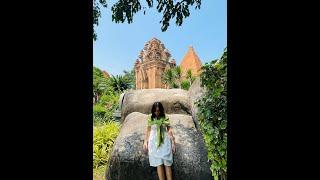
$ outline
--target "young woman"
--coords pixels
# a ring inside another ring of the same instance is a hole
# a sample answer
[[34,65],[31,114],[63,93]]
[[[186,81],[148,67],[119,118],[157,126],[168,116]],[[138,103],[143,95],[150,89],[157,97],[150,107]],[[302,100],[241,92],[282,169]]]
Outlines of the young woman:
[[151,115],[148,119],[148,124],[145,136],[143,148],[145,152],[148,151],[150,166],[157,167],[157,172],[160,180],[172,180],[172,171],[171,166],[173,162],[173,154],[176,150],[175,143],[175,139],[173,135],[173,130],[170,125],[169,120],[165,115],[163,105],[159,102],[155,102],[152,107],[151,111]]

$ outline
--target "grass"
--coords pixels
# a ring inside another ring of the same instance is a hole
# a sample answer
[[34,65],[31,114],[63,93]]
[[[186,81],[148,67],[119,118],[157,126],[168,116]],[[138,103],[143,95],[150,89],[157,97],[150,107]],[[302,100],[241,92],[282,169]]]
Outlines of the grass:
[[97,167],[99,168],[94,168],[93,171],[93,180],[105,180],[105,175],[106,165],[102,165],[102,166]]
[[104,180],[106,165],[108,163],[108,159],[113,147],[115,140],[119,133],[120,129],[120,123],[115,121],[110,120],[110,121],[98,123],[94,125],[93,136],[93,165],[94,167],[93,172],[94,180]]

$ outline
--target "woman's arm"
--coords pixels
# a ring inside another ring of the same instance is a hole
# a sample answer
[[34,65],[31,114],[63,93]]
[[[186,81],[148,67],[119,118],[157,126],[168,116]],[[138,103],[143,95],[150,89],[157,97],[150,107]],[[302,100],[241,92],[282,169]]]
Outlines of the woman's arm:
[[147,127],[144,140],[143,147],[143,149],[146,153],[148,150],[148,141],[150,133],[151,128],[152,127],[148,126]]
[[168,133],[170,137],[170,138],[173,142],[174,144],[175,142],[175,138],[173,134],[173,128],[170,126],[166,127],[168,128]]
[[144,145],[145,143],[148,144],[148,141],[150,134],[151,127],[149,126],[147,126],[144,140]]
[[176,145],[175,138],[173,134],[173,128],[170,126],[168,126],[168,133],[172,142],[172,150],[174,154],[176,151]]

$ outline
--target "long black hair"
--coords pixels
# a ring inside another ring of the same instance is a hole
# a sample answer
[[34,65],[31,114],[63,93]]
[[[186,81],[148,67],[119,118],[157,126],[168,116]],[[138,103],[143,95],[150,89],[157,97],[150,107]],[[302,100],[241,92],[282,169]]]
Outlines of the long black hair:
[[151,112],[152,116],[151,114],[151,119],[152,121],[155,117],[156,118],[155,112],[157,107],[158,107],[160,112],[159,117],[160,118],[165,118],[164,108],[162,104],[159,102],[155,102],[152,106]]

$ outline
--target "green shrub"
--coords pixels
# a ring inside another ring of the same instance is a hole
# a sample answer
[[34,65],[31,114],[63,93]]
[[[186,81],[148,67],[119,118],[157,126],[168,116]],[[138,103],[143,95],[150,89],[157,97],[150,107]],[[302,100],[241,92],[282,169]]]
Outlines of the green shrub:
[[104,117],[106,113],[106,109],[103,105],[99,104],[97,104],[93,106],[93,116],[100,117]]
[[99,126],[108,121],[109,120],[105,117],[97,116],[98,115],[93,115],[93,122],[94,126]]
[[205,142],[208,150],[208,158],[211,163],[211,170],[215,180],[222,180],[226,179],[227,175],[227,50],[226,48],[220,60],[205,64],[202,68],[202,72],[200,76],[201,82],[201,86],[205,87],[206,91],[201,99],[196,103],[198,107],[198,111],[197,118],[198,116],[201,132],[203,133]]
[[114,142],[119,133],[120,129],[120,125],[118,122],[112,121],[108,121],[99,126],[94,126],[93,133],[93,164],[94,168],[98,168],[100,166],[107,164],[109,156],[113,147]]
[[105,95],[102,95],[99,99],[98,104],[104,105],[105,104],[109,101],[111,101],[108,99],[110,99],[109,95],[103,94]]
[[105,112],[104,117],[108,120],[113,120],[113,115],[114,111],[118,108],[119,104],[119,100],[120,94],[118,93],[109,93],[109,94],[101,96],[100,101],[99,99],[99,104],[103,105],[105,109]]
[[107,88],[107,81],[104,77],[102,72],[99,68],[95,67],[93,67],[93,90],[95,93],[100,95],[104,93],[102,92],[105,92]]
[[185,80],[181,82],[181,88],[185,90],[189,90],[190,86],[190,82],[187,80]]
[[98,103],[99,104],[105,106],[106,106],[107,109],[112,108],[115,106],[119,105],[118,104],[119,99],[120,95],[119,93],[110,92],[110,93],[102,95],[99,100]]
[[106,166],[99,166],[98,168],[94,168],[93,171],[93,180],[105,180]]

